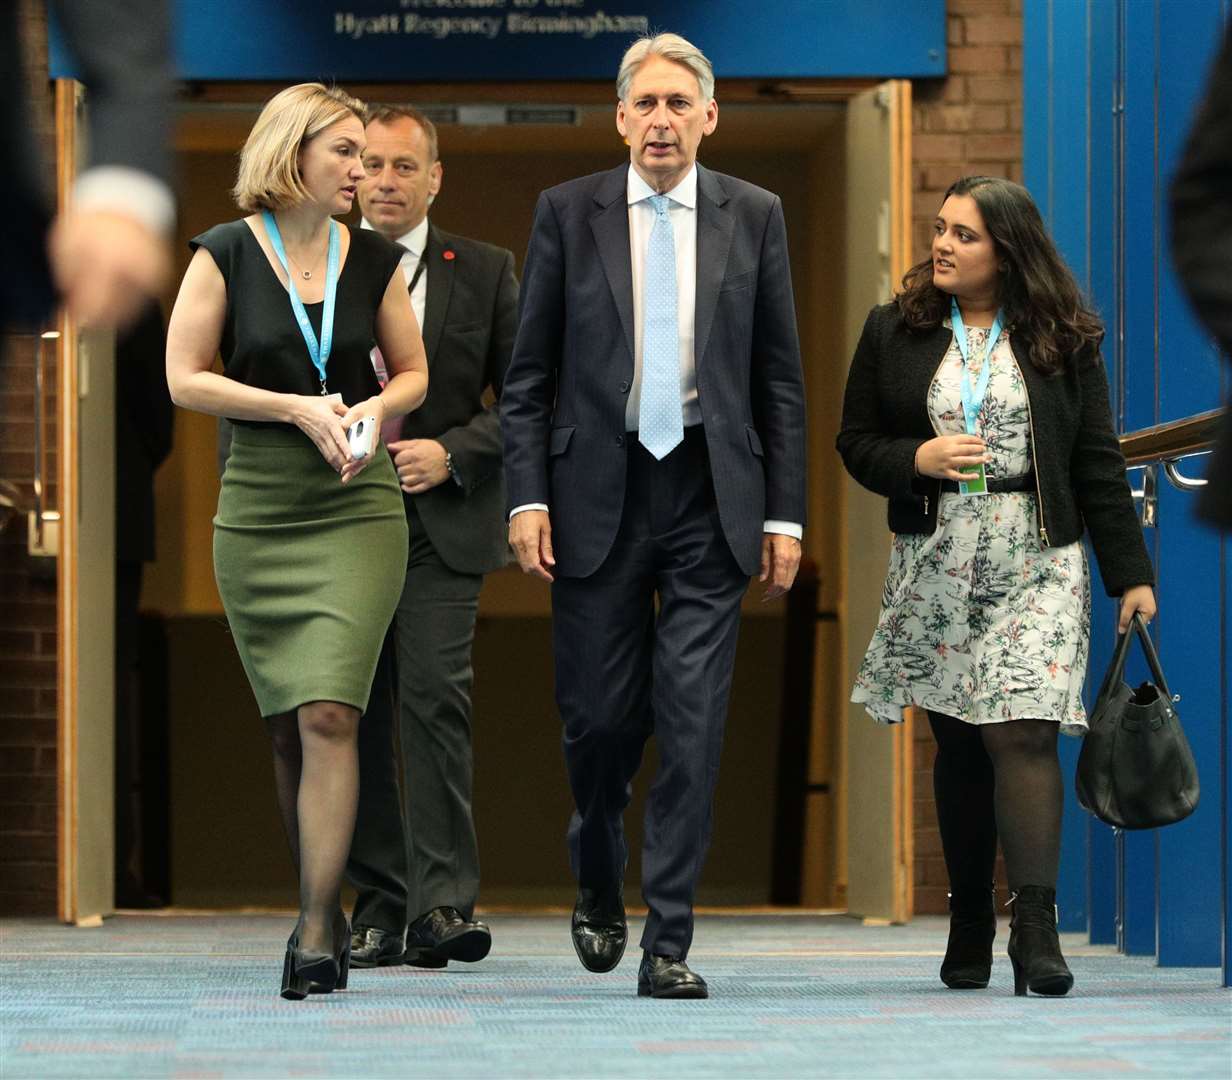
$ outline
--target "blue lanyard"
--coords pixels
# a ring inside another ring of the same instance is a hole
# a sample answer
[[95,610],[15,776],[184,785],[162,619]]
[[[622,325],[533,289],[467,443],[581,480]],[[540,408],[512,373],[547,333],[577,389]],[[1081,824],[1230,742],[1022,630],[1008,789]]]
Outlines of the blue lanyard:
[[968,434],[974,435],[976,431],[976,422],[986,394],[992,367],[991,355],[1002,331],[1002,312],[999,310],[990,330],[981,368],[977,381],[976,391],[972,390],[969,374],[970,357],[966,330],[956,298],[951,297],[951,323],[963,360],[961,384],[961,395],[966,429]]
[[304,306],[297,293],[278,226],[272,213],[267,210],[263,212],[264,224],[274,250],[286,274],[291,304],[313,364],[319,374],[322,394],[326,394],[326,370],[331,350],[338,271],[340,241],[337,223],[331,219],[329,223],[329,234],[321,340],[319,344]]

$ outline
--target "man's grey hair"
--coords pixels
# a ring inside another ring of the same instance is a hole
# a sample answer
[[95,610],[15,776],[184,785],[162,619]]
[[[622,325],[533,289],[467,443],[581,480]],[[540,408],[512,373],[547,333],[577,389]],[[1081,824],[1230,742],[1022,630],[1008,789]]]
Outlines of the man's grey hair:
[[634,42],[625,53],[619,69],[616,84],[619,100],[626,101],[636,69],[651,55],[657,55],[686,66],[697,78],[703,103],[708,102],[714,97],[715,80],[711,63],[699,49],[681,36],[671,33],[661,33],[651,37],[643,37]]

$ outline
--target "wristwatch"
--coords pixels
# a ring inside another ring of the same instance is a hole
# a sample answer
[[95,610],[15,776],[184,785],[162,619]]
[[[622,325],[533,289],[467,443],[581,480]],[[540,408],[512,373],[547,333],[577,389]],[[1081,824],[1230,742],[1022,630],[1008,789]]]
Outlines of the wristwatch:
[[462,487],[462,480],[455,470],[451,451],[446,449],[445,466],[450,477],[457,486]]

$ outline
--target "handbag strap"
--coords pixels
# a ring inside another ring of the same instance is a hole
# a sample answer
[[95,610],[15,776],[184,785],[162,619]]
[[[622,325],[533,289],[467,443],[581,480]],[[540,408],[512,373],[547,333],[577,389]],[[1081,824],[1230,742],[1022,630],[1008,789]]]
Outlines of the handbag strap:
[[1095,700],[1100,701],[1110,689],[1120,683],[1123,679],[1123,674],[1130,645],[1134,637],[1133,633],[1127,632],[1119,635],[1112,659]]
[[1172,695],[1169,689],[1152,639],[1147,629],[1146,623],[1140,612],[1135,612],[1133,619],[1133,628],[1140,641],[1152,674],[1158,686],[1166,698],[1171,701]]

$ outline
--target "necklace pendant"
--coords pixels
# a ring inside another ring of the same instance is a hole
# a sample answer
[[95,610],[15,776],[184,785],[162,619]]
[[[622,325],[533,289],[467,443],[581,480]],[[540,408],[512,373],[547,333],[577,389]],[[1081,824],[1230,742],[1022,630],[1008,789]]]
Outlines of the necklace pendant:
[[307,270],[302,270],[302,277],[306,280],[311,278],[311,271]]

